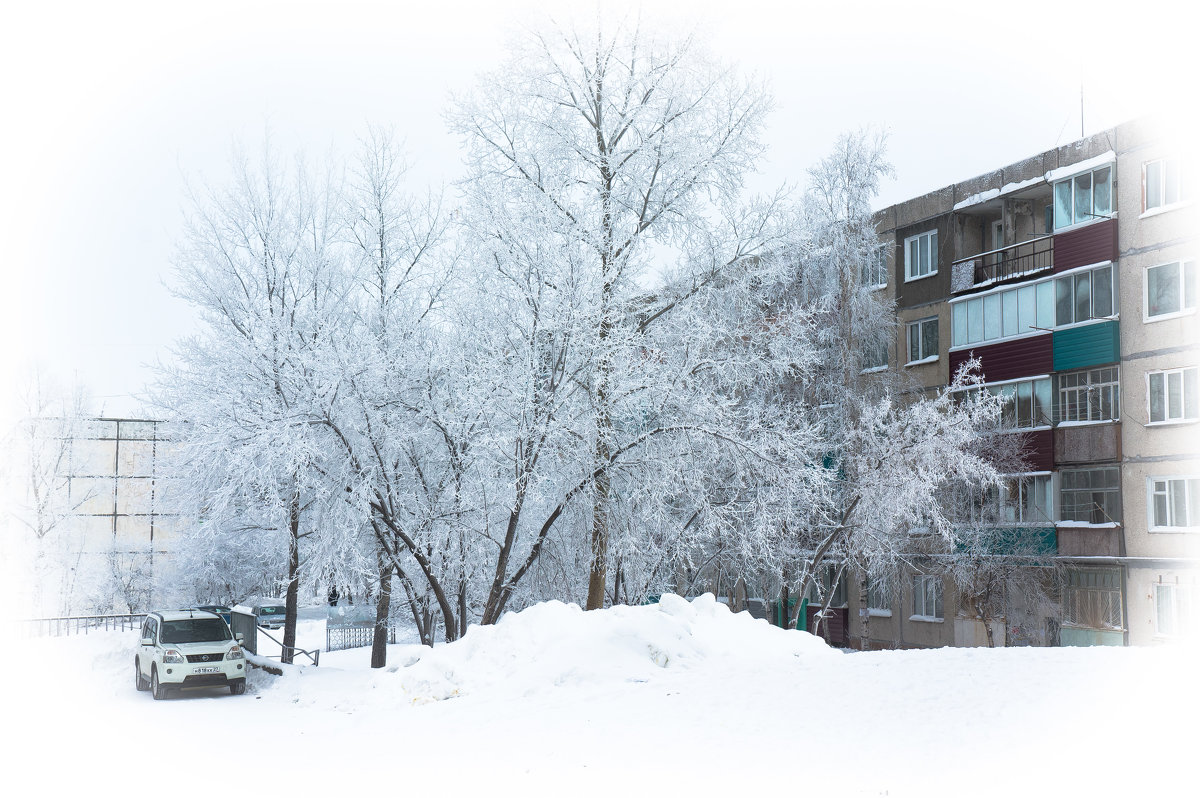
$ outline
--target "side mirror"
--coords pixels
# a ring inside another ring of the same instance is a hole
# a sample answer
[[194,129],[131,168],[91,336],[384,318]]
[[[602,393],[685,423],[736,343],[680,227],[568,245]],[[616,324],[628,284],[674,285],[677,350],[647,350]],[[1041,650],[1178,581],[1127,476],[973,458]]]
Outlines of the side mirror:
[[235,635],[235,639],[238,644],[242,644],[244,641],[244,633],[238,633]]
[[149,637],[140,638],[139,645],[144,646],[149,646],[153,645],[153,639]]

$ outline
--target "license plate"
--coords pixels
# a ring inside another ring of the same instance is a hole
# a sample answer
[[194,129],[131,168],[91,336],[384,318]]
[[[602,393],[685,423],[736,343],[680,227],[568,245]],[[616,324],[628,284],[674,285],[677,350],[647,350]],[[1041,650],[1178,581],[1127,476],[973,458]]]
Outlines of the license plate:
[[198,667],[194,668],[193,672],[197,674],[201,674],[216,673],[220,672],[219,667],[213,666],[207,666],[203,667]]

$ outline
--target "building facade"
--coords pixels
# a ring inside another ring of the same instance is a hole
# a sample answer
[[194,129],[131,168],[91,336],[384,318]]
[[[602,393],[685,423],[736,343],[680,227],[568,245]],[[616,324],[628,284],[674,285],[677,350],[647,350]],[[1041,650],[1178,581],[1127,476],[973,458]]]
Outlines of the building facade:
[[[885,209],[877,214],[877,229],[888,256],[888,287],[896,302],[898,335],[888,365],[910,376],[920,392],[940,390],[967,359],[978,358],[987,389],[1005,397],[1005,430],[1024,437],[1027,457],[1023,473],[1008,475],[1000,496],[1000,525],[1066,565],[1058,617],[993,624],[995,644],[1114,645],[1164,643],[1194,631],[1200,574],[1200,332],[1196,254],[1200,216],[1191,199],[1187,154],[1162,122],[1140,119]],[[870,647],[986,644],[986,629],[958,614],[953,585],[934,573],[910,573],[899,584],[862,604],[871,610],[847,616],[851,644]],[[860,607],[853,584],[845,606]]]

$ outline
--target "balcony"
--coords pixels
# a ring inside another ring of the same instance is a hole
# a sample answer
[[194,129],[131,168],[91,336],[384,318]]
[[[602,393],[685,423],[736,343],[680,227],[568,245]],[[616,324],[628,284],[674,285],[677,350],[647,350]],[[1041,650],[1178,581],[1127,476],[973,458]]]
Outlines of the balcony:
[[996,284],[1015,278],[1054,268],[1054,236],[1043,236],[952,262],[952,293],[959,294],[973,289]]

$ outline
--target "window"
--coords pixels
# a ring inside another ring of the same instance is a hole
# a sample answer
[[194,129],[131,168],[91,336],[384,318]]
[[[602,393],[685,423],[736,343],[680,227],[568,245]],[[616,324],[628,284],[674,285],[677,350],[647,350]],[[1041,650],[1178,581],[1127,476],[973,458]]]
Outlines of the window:
[[1091,221],[1097,218],[1106,218],[1112,213],[1112,166],[1106,166],[1054,183],[1054,229],[1058,230],[1073,225]]
[[867,587],[867,602],[868,610],[873,612],[890,614],[892,591],[890,583],[884,579],[868,578]]
[[860,277],[862,286],[873,288],[884,287],[888,284],[887,261],[888,248],[885,244],[877,248],[868,259],[863,262]]
[[1187,261],[1164,264],[1146,268],[1145,273],[1145,317],[1149,319],[1176,314],[1195,309],[1197,305],[1198,277],[1197,265],[1195,261]]
[[868,344],[864,345],[861,356],[862,368],[864,370],[887,368],[888,363],[888,346],[886,341],[881,341],[874,344]]
[[943,588],[941,579],[935,576],[927,575],[915,575],[913,579],[913,616],[924,619],[943,619]]
[[1193,367],[1166,371],[1148,373],[1149,403],[1149,423],[1170,423],[1197,420],[1200,416],[1200,386],[1197,381],[1200,376],[1200,368]]
[[1114,273],[1110,264],[1098,268],[1078,272],[1058,278],[991,293],[955,303],[952,312],[952,346],[959,346],[1000,339],[1111,316],[1114,312]]
[[905,276],[906,281],[914,280],[937,273],[938,269],[937,257],[938,253],[938,242],[937,231],[933,230],[905,239]]
[[1159,635],[1174,636],[1195,629],[1195,592],[1192,585],[1165,583],[1154,584],[1156,615],[1156,630]]
[[1051,402],[1052,392],[1051,381],[1049,377],[1040,379],[1015,382],[997,386],[988,386],[988,390],[1001,396],[1004,401],[1001,418],[1001,426],[1006,429],[1027,428],[1050,425],[1052,421],[1052,411]]
[[1116,420],[1120,417],[1120,391],[1118,366],[1068,373],[1058,375],[1058,422],[1090,422]]
[[1033,475],[1008,478],[1004,483],[1001,498],[1001,515],[1003,522],[1039,525],[1051,524],[1053,519],[1051,481],[1050,475]]
[[1061,475],[1060,505],[1060,520],[1101,524],[1121,521],[1119,478],[1119,469],[1114,467],[1092,469],[1064,470]]
[[[840,579],[838,569],[834,566],[828,566],[820,574],[815,576],[814,581],[809,583],[805,596],[811,604],[818,606],[843,607],[847,606],[847,593],[846,580],[843,572]],[[821,605],[822,597],[828,598],[828,604]],[[818,579],[820,583],[820,593],[818,593]]]
[[1022,380],[968,389],[964,394],[970,396],[975,391],[985,390],[1002,398],[1000,429],[1025,429],[1052,425],[1052,385],[1050,376],[1031,380]]
[[1158,531],[1181,530],[1192,528],[1200,528],[1200,477],[1187,477],[1167,478],[1153,477],[1148,480],[1150,520],[1151,529]]
[[1111,265],[1097,269],[1075,273],[1055,280],[1056,310],[1056,326],[1063,326],[1098,318],[1105,318],[1113,314],[1113,286]]
[[1148,162],[1143,166],[1144,210],[1148,211],[1173,205],[1189,198],[1188,188],[1182,172],[1182,164],[1179,159],[1171,158]]
[[1118,629],[1122,628],[1121,582],[1119,569],[1097,568],[1075,568],[1068,571],[1063,606],[1064,623],[1084,627]]
[[914,322],[907,325],[908,341],[908,363],[914,363],[929,360],[936,360],[938,356],[938,320],[935,316]]

